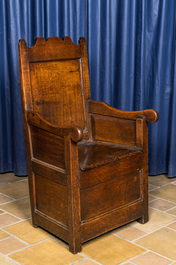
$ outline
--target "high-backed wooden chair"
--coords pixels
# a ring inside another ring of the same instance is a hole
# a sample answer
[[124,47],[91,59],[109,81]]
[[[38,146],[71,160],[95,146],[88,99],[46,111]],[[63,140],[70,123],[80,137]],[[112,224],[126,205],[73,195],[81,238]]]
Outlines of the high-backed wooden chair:
[[158,113],[153,110],[148,110],[133,112],[120,111],[104,103],[90,100],[90,94],[88,64],[86,42],[85,38],[80,38],[79,45],[75,45],[70,38],[65,36],[64,41],[57,37],[51,37],[46,41],[40,36],[33,47],[28,47],[24,40],[19,40],[19,55],[25,138],[33,225],[42,227],[68,243],[70,251],[74,253],[81,251],[81,243],[91,239],[113,229],[135,220],[144,223],[148,221],[148,122],[152,123],[158,120]]

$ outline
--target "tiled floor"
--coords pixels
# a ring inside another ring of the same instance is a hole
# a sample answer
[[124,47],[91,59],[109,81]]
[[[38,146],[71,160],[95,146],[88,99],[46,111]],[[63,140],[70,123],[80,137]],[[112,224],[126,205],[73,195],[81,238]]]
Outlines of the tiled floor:
[[163,265],[176,264],[176,179],[169,179],[164,175],[155,176],[149,177],[150,187],[150,221],[144,225],[134,222],[111,232],[87,243],[83,244],[82,252],[76,255],[70,253],[66,244],[40,228],[33,228],[31,224],[30,210],[28,189],[26,177],[22,178],[16,177],[11,173],[6,174],[0,174],[0,265],[66,265],[94,265],[99,264],[106,265],[129,264],[144,265]]

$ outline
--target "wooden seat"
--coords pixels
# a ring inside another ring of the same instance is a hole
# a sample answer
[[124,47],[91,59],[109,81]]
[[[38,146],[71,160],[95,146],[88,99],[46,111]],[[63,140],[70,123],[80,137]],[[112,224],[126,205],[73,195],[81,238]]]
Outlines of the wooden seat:
[[[82,171],[92,169],[109,163],[116,162],[121,159],[128,157],[131,157],[131,159],[135,156],[139,155],[143,157],[143,153],[141,148],[130,146],[123,145],[119,144],[106,143],[106,142],[102,143],[92,142],[87,142],[78,146],[79,162],[79,166]],[[136,168],[140,167],[137,164]]]
[[33,225],[42,227],[68,243],[70,251],[74,253],[81,251],[81,244],[93,238],[134,220],[144,223],[148,221],[148,123],[156,122],[158,118],[157,112],[153,110],[148,110],[132,112],[122,111],[111,107],[105,103],[91,100],[90,92],[86,40],[81,38],[76,46],[68,36],[63,40],[57,37],[51,37],[47,41],[40,36],[33,47],[28,47],[24,40],[19,40],[19,55],[24,127],[28,170],[30,196]]

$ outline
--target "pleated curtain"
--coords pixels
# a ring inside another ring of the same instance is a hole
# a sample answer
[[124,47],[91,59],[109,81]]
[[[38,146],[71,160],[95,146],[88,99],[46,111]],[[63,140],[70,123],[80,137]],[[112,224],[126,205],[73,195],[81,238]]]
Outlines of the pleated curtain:
[[24,38],[30,46],[34,45],[35,38],[42,36],[46,38],[53,36],[70,36],[76,45],[80,36],[84,36],[87,40],[91,89],[92,99],[104,101],[113,106],[123,110],[140,110],[148,108],[153,108],[159,112],[159,121],[149,126],[149,171],[151,175],[167,173],[170,178],[176,176],[176,66],[175,61],[176,43],[176,0],[170,0],[85,0],[0,0],[0,7],[0,173],[11,171],[20,176],[27,174],[21,103],[19,70],[18,61],[18,40]]

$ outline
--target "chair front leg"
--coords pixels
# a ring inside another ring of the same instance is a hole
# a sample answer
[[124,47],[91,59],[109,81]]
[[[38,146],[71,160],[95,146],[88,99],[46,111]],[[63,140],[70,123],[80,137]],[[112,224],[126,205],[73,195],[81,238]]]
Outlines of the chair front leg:
[[146,223],[149,219],[148,208],[148,124],[145,117],[143,116],[139,116],[136,121],[136,144],[137,146],[142,148],[144,153],[144,161],[143,168],[141,174],[141,188],[143,203],[143,210],[141,218],[138,219],[138,222],[142,224]]
[[81,216],[80,195],[80,191],[79,172],[78,151],[78,147],[76,143],[71,140],[68,136],[65,141],[65,154],[66,168],[66,172],[68,179],[67,187],[68,195],[68,218],[69,240],[69,250],[74,254],[75,254],[81,251]]

